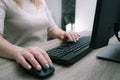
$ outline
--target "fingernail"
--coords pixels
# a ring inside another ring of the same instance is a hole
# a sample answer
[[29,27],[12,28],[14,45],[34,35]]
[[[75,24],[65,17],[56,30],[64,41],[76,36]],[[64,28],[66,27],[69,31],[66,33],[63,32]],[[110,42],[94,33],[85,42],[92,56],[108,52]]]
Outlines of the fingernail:
[[79,41],[79,38],[77,38],[77,41]]
[[41,70],[41,66],[39,64],[37,67],[37,70]]
[[53,64],[51,63],[49,65],[51,69],[53,66]]
[[45,68],[48,69],[50,67],[49,64],[45,64]]
[[76,40],[73,41],[76,42]]
[[76,42],[76,41],[77,40],[73,41]]
[[32,68],[29,64],[28,67],[28,69],[31,69]]

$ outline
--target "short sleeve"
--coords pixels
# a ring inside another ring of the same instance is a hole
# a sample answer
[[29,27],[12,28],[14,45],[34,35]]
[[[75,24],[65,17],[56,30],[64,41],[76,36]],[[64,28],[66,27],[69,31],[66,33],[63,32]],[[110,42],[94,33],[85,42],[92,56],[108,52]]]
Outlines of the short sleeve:
[[50,30],[56,27],[57,27],[57,26],[54,20],[53,19],[52,15],[51,14],[45,1],[46,0],[42,0],[45,2],[42,3],[46,6],[45,7],[46,14],[49,20],[49,23],[48,30]]
[[3,35],[4,29],[4,25],[5,13],[5,7],[2,1],[3,0],[0,0],[0,34]]

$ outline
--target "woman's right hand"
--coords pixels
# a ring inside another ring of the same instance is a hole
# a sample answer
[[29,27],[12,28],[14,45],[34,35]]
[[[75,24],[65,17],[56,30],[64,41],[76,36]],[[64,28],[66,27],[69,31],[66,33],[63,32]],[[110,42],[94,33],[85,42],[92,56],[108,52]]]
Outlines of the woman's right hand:
[[32,65],[36,70],[40,70],[42,67],[42,65],[45,69],[46,68],[52,67],[52,62],[47,53],[43,50],[38,47],[31,47],[23,48],[21,46],[15,55],[15,58],[17,62],[23,66],[24,68],[28,69],[28,70],[32,68]]

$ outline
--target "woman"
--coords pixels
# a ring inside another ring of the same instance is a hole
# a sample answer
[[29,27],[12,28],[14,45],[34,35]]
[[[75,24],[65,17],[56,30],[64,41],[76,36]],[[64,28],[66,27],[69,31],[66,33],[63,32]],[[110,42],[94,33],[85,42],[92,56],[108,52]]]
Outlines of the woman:
[[[45,1],[46,0],[0,0],[0,39],[0,56],[6,58],[15,60],[25,68],[27,69],[31,69],[31,65],[27,62],[29,61],[32,64],[35,69],[40,70],[42,66],[47,68],[53,65],[49,57],[45,51],[35,45],[36,42],[42,42],[47,40],[47,34],[49,34],[53,36],[62,40],[66,39],[67,38],[71,40],[71,41],[75,41],[78,39],[79,35],[78,33],[70,32],[66,32],[57,27],[57,26],[54,22],[50,14],[46,4]],[[41,65],[39,64],[40,62],[41,64]]]

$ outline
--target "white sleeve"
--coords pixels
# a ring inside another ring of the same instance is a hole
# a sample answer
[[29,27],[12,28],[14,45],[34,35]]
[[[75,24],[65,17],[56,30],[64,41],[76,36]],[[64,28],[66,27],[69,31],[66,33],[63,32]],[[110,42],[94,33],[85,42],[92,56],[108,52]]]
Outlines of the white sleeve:
[[5,13],[5,7],[2,1],[3,0],[0,0],[0,34],[3,35],[4,31],[4,23],[5,15],[6,11]]

